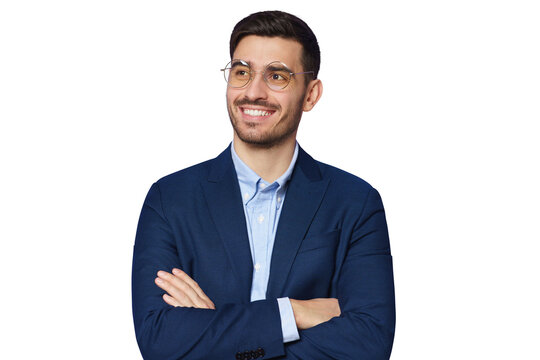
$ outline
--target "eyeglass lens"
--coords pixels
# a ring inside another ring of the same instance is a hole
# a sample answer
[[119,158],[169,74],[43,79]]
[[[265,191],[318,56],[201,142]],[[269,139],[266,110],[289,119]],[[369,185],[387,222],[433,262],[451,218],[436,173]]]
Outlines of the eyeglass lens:
[[[225,78],[229,85],[229,86],[239,88],[245,86],[252,78],[256,72],[252,70],[247,62],[240,60],[233,60],[228,64],[224,70]],[[263,78],[270,88],[275,89],[284,89],[289,83],[292,76],[290,71],[285,66],[285,65],[279,62],[273,62],[266,67],[263,73]]]

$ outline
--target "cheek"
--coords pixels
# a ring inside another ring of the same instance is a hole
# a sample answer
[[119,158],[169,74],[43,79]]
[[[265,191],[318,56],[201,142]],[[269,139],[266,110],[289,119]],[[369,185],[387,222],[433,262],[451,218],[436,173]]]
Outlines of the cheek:
[[228,89],[226,92],[226,98],[227,104],[231,103],[231,101],[232,97],[230,92]]
[[234,89],[228,88],[227,89],[226,93],[226,97],[227,105],[231,107],[232,107],[234,102],[235,101],[240,98],[240,94],[239,91],[235,91]]
[[278,100],[282,106],[284,111],[289,113],[292,112],[296,112],[299,108],[301,111],[303,104],[303,97],[295,96],[290,96],[285,99],[278,99]]

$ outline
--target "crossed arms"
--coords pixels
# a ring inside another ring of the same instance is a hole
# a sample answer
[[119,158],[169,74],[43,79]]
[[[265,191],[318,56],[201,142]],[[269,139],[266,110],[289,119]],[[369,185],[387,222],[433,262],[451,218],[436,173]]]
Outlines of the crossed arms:
[[[157,273],[158,277],[155,280],[157,286],[167,292],[163,296],[163,300],[168,304],[175,307],[189,307],[203,309],[210,309],[215,310],[215,305],[194,280],[189,277],[186,273],[174,267],[171,274],[161,270]],[[303,300],[290,299],[298,329],[303,330],[311,328],[340,315],[340,310],[338,300],[334,298],[317,298],[319,299]]]

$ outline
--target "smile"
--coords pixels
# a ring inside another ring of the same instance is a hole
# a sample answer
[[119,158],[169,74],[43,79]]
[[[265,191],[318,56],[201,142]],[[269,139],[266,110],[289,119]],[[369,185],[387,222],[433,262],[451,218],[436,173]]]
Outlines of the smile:
[[274,111],[269,111],[258,109],[251,109],[241,108],[242,112],[247,115],[256,117],[259,116],[268,116],[274,113]]

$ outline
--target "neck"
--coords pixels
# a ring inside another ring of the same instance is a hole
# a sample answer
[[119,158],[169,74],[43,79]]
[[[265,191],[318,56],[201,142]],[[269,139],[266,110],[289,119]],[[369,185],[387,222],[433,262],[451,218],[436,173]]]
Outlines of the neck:
[[294,136],[289,140],[269,148],[265,148],[243,142],[235,135],[233,141],[235,150],[239,158],[266,182],[271,183],[280,177],[288,168],[292,160],[296,143]]

